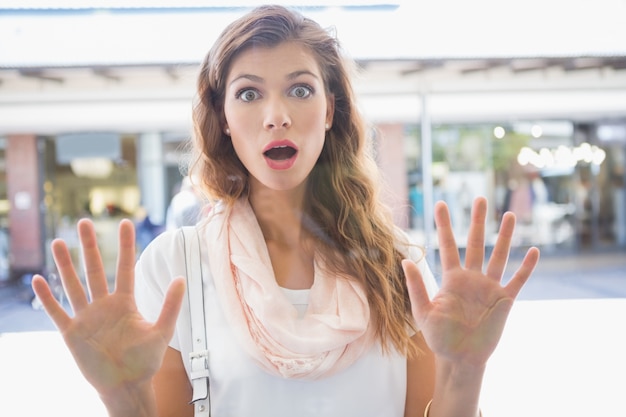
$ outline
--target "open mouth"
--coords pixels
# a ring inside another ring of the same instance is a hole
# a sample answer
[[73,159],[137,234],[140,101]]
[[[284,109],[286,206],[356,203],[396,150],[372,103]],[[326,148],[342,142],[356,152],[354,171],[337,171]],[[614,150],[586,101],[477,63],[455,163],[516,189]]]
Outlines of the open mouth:
[[293,147],[284,145],[286,146],[276,146],[269,149],[263,154],[267,157],[272,160],[277,161],[287,160],[291,158],[295,155],[297,151]]

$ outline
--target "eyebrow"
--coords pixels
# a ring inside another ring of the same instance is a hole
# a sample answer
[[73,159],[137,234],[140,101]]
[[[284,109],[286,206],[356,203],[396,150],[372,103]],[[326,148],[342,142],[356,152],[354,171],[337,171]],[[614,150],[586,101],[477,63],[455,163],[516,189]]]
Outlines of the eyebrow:
[[[261,83],[265,82],[263,78],[256,75],[250,74],[242,74],[233,79],[230,83],[230,85],[241,79],[246,79],[254,82]],[[319,80],[319,77],[315,74],[310,71],[306,70],[298,70],[288,74],[286,77],[287,80],[292,80],[297,78],[302,75],[309,75]]]
[[309,75],[317,79],[319,78],[318,76],[310,71],[306,70],[298,70],[288,74],[286,78],[289,80],[292,80],[300,76],[301,75]]

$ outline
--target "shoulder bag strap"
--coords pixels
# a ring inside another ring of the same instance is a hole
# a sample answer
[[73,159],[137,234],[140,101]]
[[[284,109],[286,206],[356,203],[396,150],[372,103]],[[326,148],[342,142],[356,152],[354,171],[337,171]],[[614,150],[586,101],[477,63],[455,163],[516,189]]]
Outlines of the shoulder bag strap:
[[201,259],[201,252],[198,232],[195,226],[186,226],[181,228],[185,253],[185,259],[187,288],[190,312],[190,318],[192,341],[192,350],[189,355],[191,374],[191,381],[193,390],[191,402],[194,406],[195,417],[210,417],[209,365],[208,358],[209,354],[207,346],[203,281],[203,271]]

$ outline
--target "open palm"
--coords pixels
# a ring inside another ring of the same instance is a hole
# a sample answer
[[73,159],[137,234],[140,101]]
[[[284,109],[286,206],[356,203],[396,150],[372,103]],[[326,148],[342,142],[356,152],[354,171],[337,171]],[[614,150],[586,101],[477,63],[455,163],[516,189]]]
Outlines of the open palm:
[[474,202],[466,250],[465,265],[461,264],[460,256],[454,237],[447,206],[442,201],[435,205],[435,220],[437,228],[442,268],[442,281],[440,291],[430,300],[423,284],[419,270],[413,262],[405,260],[403,264],[411,301],[413,316],[429,347],[436,355],[447,360],[479,366],[484,365],[499,342],[508,315],[515,299],[537,264],[540,252],[535,248],[529,249],[521,265],[506,286],[502,286],[501,281],[508,259],[515,222],[515,217],[511,212],[504,215],[496,244],[485,270],[483,271],[485,252],[485,221],[488,205],[484,198],[477,198]]
[[84,257],[86,279],[90,297],[86,294],[74,267],[67,247],[63,241],[55,240],[52,244],[52,253],[61,277],[64,288],[75,316],[70,316],[56,300],[44,278],[37,275],[33,282],[33,288],[47,312],[61,333],[78,366],[85,377],[102,396],[114,395],[125,387],[149,383],[161,365],[167,345],[173,334],[175,323],[181,304],[184,291],[184,280],[180,278],[173,281],[168,291],[160,316],[155,323],[146,322],[137,309],[134,296],[134,275],[135,247],[134,228],[132,222],[124,219],[119,225],[119,249],[115,289],[110,294],[92,222],[88,220],[81,220],[78,224],[78,232]]

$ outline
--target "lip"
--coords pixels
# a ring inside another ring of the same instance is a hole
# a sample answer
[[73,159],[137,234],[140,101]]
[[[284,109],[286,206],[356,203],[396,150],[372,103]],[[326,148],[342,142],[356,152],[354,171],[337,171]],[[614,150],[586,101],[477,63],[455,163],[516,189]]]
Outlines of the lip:
[[291,158],[282,160],[274,160],[265,156],[265,160],[267,164],[271,169],[278,170],[286,170],[290,168],[294,165],[298,155],[298,147],[294,143],[286,139],[281,140],[273,141],[269,143],[264,147],[263,152],[264,153],[273,148],[280,147],[290,147],[296,150],[294,154]]
[[296,152],[298,151],[298,147],[291,141],[287,139],[281,139],[283,140],[278,140],[272,141],[269,143],[264,147],[262,152],[264,153],[273,148],[278,147],[290,147],[296,150]]

